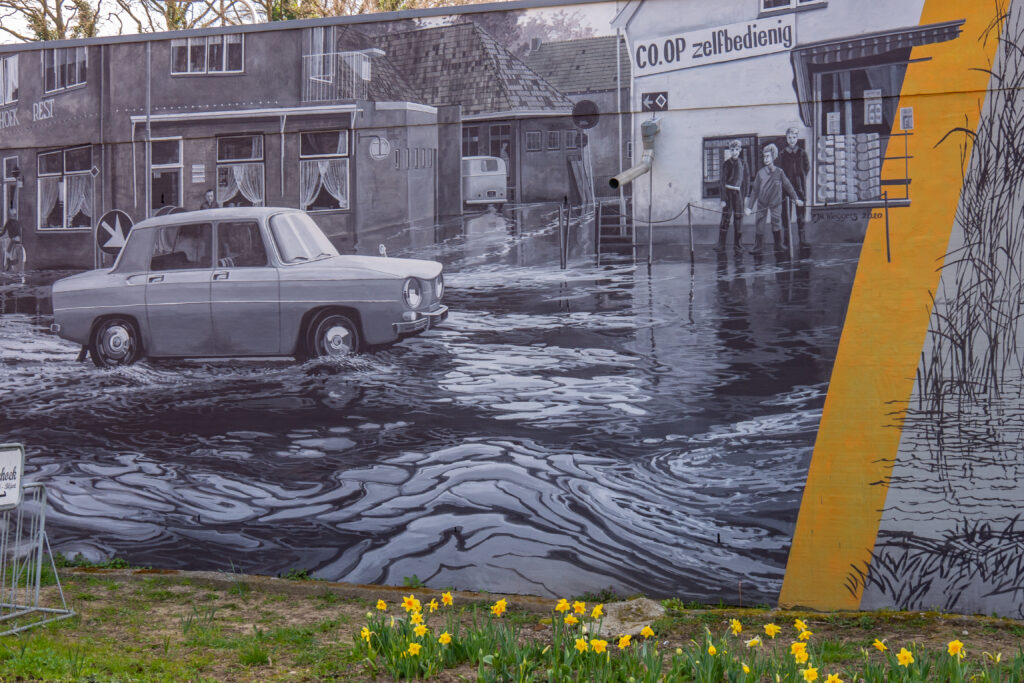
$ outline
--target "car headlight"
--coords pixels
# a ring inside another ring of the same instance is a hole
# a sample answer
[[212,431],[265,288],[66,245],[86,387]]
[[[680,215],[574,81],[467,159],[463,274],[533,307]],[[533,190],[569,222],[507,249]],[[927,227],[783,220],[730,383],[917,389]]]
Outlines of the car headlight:
[[406,304],[411,308],[416,309],[423,303],[423,292],[421,282],[415,278],[408,278],[405,282],[403,288],[403,296]]
[[436,298],[439,302],[442,298],[444,293],[445,286],[444,283],[443,274],[439,274],[435,281],[435,288]]

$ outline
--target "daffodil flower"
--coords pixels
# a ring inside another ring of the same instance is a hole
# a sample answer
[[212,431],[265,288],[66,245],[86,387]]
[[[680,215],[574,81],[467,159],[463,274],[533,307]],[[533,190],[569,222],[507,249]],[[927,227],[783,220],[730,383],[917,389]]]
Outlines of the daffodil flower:
[[370,642],[371,636],[374,633],[366,627],[362,627],[360,634],[361,638],[365,640],[368,644]]
[[423,619],[421,612],[414,612],[410,617],[410,622],[414,624],[423,624]]
[[575,613],[580,614],[584,614],[586,611],[586,603],[579,601],[573,601],[573,609]]
[[649,638],[654,636],[655,634],[649,625],[641,629],[640,635],[645,638]]
[[505,612],[507,608],[507,601],[504,599],[499,599],[491,608],[491,613],[496,616],[501,617]]
[[758,647],[762,645],[762,641],[760,637],[755,637],[745,642],[748,648]]
[[578,638],[575,642],[575,649],[582,653],[588,651],[588,645],[586,640],[582,638]]
[[607,641],[598,639],[593,639],[589,641],[592,648],[595,653],[600,654],[605,652],[607,647]]
[[950,656],[955,656],[959,658],[965,657],[964,644],[957,639],[948,643],[947,650]]
[[765,634],[774,639],[777,634],[781,631],[780,627],[773,623],[769,623],[764,626]]
[[618,642],[618,649],[622,650],[628,647],[631,643],[631,635],[627,634],[621,636]]
[[732,619],[730,623],[730,628],[733,635],[738,635],[742,630],[742,626],[741,622],[737,619]]
[[566,625],[572,626],[578,624],[579,622],[578,618],[571,614],[567,614],[563,620]]
[[873,645],[878,651],[883,652],[888,649],[884,641],[876,638]]
[[838,674],[833,673],[829,675],[827,679],[826,678],[826,683],[844,683],[842,679],[840,678]]
[[453,598],[451,592],[444,592],[442,595],[442,604],[446,606],[453,606]]
[[387,605],[385,601],[381,599],[379,599],[376,604],[376,609],[380,611],[386,611],[387,607]]
[[420,601],[411,594],[403,598],[403,607],[407,612],[416,612],[421,611],[421,606]]
[[414,632],[418,637],[422,637],[426,634],[428,630],[426,626],[421,623],[414,628]]
[[907,667],[914,662],[914,658],[911,652],[905,648],[901,648],[900,652],[897,655],[897,659],[900,666]]
[[414,642],[409,644],[408,649],[408,653],[410,656],[414,656],[418,655],[422,647],[419,643]]
[[813,633],[809,630],[805,630],[800,632],[798,636],[799,639],[804,641],[808,640],[812,637]]
[[794,659],[797,664],[803,664],[807,662],[809,658],[809,655],[806,651],[802,650],[794,653]]
[[572,608],[566,599],[562,598],[558,602],[555,608],[556,611],[563,612],[567,612]]
[[798,631],[804,631],[808,630],[807,624],[801,619],[796,619],[794,622],[794,628]]
[[448,632],[444,632],[438,637],[438,642],[443,645],[449,644],[452,640],[451,636]]
[[438,608],[439,607],[437,602],[436,599],[431,599],[431,600],[428,604],[430,614],[431,613],[435,612]]
[[801,670],[801,672],[805,681],[810,682],[814,681],[818,679],[818,672],[816,668],[810,666],[806,668]]
[[603,604],[597,604],[593,609],[591,615],[592,619],[600,619],[603,615]]

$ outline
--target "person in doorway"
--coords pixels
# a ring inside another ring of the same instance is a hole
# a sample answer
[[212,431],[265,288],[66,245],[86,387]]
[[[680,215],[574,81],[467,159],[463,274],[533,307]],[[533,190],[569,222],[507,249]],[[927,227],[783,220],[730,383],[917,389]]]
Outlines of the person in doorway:
[[732,140],[724,151],[724,158],[720,174],[720,194],[722,215],[719,228],[719,237],[715,249],[720,252],[725,251],[730,221],[734,229],[733,246],[738,253],[742,248],[742,222],[744,214],[744,191],[747,185],[747,168],[741,156],[742,146],[740,140]]
[[[798,145],[799,130],[795,126],[789,128],[786,133],[787,146],[779,153],[778,166],[782,169],[800,200],[806,203],[806,179],[810,169],[810,164],[808,155],[804,148]],[[783,238],[786,247],[791,235],[791,219],[792,205],[790,200],[785,198],[782,210]],[[795,210],[798,231],[799,247],[805,247],[809,246],[806,240],[805,229],[805,215],[803,210]]]
[[201,209],[206,209],[217,208],[217,204],[215,200],[215,193],[213,189],[207,189],[204,194],[204,199],[199,208]]
[[779,154],[775,144],[767,144],[763,150],[762,155],[764,166],[760,169],[755,177],[746,214],[750,214],[753,207],[758,211],[755,222],[755,242],[752,253],[760,253],[764,243],[763,224],[770,223],[775,249],[778,253],[783,251],[781,213],[784,194],[792,199],[799,208],[805,204],[796,194],[795,190],[783,171],[774,164]]

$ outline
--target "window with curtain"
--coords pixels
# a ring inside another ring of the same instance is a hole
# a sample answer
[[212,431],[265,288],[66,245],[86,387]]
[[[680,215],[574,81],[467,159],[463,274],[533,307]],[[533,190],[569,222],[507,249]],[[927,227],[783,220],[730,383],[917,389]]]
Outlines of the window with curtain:
[[87,228],[92,227],[94,212],[94,178],[92,174],[92,147],[86,146],[42,153],[37,156],[37,224],[40,230]]
[[349,169],[348,130],[329,130],[300,133],[300,159],[299,163],[300,181],[299,207],[307,211],[344,210],[349,209]]
[[217,138],[218,159],[217,168],[217,201],[220,206],[263,206],[265,199],[264,166],[263,157],[263,135],[243,135]]
[[11,104],[17,102],[18,98],[19,83],[18,54],[0,59],[0,106]]

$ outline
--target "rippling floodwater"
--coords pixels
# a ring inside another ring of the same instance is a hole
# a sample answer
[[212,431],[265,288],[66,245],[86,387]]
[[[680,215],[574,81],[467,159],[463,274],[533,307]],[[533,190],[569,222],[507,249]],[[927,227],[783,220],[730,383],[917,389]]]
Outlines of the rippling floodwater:
[[[49,486],[48,530],[55,549],[97,558],[115,554],[139,564],[270,573],[303,567],[326,579],[397,584],[414,573],[429,585],[562,596],[602,588],[695,598],[772,602],[777,597],[855,267],[856,246],[823,246],[795,264],[698,251],[696,263],[666,247],[650,270],[646,264],[595,265],[575,246],[569,270],[559,271],[556,230],[509,228],[501,216],[486,213],[452,236],[409,241],[397,254],[445,260],[451,316],[443,328],[343,363],[275,361],[145,362],[107,371],[74,360],[79,349],[49,334],[47,289],[5,280],[0,292],[0,439],[27,445],[27,479]],[[28,283],[52,281],[57,273],[28,274]]]

